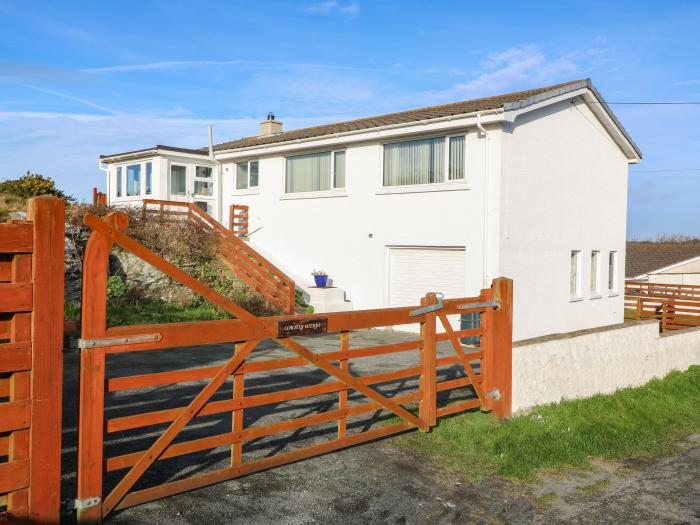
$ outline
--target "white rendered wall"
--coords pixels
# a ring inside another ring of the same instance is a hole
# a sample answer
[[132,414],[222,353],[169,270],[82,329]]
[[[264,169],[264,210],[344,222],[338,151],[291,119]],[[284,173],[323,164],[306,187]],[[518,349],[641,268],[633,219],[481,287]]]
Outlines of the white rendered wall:
[[483,285],[483,260],[485,141],[470,130],[466,137],[467,151],[466,185],[452,187],[453,191],[418,191],[410,193],[377,194],[382,192],[382,145],[378,142],[349,145],[346,150],[346,190],[333,196],[310,198],[290,198],[284,195],[285,181],[285,159],[282,155],[249,158],[259,160],[259,189],[252,191],[234,192],[234,167],[233,162],[223,163],[223,178],[224,224],[228,224],[229,204],[247,204],[250,208],[251,244],[299,283],[306,286],[312,283],[311,270],[322,268],[328,272],[334,284],[344,289],[356,309],[379,308],[387,306],[387,246],[416,246],[465,247],[465,295],[477,294]]
[[[500,250],[499,273],[514,280],[514,340],[614,324],[623,321],[623,294],[609,294],[607,288],[607,263],[610,250],[618,253],[617,274],[618,292],[624,282],[627,190],[627,159],[584,104],[574,107],[566,100],[518,117],[503,133],[503,168],[500,205]],[[582,301],[570,302],[570,250],[582,250],[581,264]],[[590,290],[590,255],[592,250],[600,250],[601,283],[602,297],[593,299]]]
[[568,399],[589,397],[599,393],[611,393],[620,388],[639,386],[654,378],[660,378],[674,370],[686,370],[690,365],[700,365],[700,329],[683,330],[660,335],[657,321],[648,321],[637,323],[630,323],[580,335],[554,336],[541,341],[526,342],[513,348],[513,412],[521,411],[535,406]]

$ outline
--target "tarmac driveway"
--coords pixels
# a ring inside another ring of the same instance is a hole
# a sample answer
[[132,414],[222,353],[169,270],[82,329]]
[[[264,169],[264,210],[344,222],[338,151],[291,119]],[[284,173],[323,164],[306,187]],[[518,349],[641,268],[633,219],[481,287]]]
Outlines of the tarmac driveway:
[[[497,478],[467,483],[458,474],[450,473],[401,448],[388,438],[127,509],[110,516],[109,523],[264,523],[304,524],[309,523],[597,523],[700,523],[700,446],[693,442],[677,457],[639,466],[605,465],[586,473],[574,472],[533,485],[517,484]],[[221,363],[231,355],[231,345],[214,346],[131,353],[108,358],[108,376],[123,376]],[[108,397],[106,414],[109,418],[187,404],[202,386],[201,381],[112,394]],[[67,352],[65,362],[63,493],[65,499],[75,498],[75,475],[78,355]],[[231,451],[226,447],[155,463],[136,488],[227,466]],[[244,448],[244,459],[263,457],[330,439],[337,429],[333,423],[250,441]],[[337,393],[245,410],[245,425],[263,424],[334,409]],[[246,377],[246,396],[324,382],[327,375],[314,367],[260,373]],[[159,425],[110,435],[105,445],[105,457],[145,449],[165,426]],[[351,371],[356,374],[378,373],[418,365],[418,353],[412,351],[353,361]],[[191,439],[231,431],[230,413],[197,418],[180,438]],[[352,333],[351,348],[416,339],[416,334],[373,330]],[[306,338],[306,344],[316,352],[337,350],[338,336]],[[403,380],[382,385],[379,390],[389,397],[415,389],[415,382]],[[290,356],[289,352],[268,341],[254,353],[254,359]],[[366,417],[353,419],[348,431],[368,428],[387,416],[370,412]],[[231,398],[231,382],[227,382],[214,399]],[[442,372],[443,379],[463,375],[457,366]],[[106,484],[112,486],[124,471],[105,476]],[[464,399],[471,394],[463,389],[449,399]],[[443,343],[437,353],[450,356],[451,348]],[[363,397],[351,394],[351,403]]]

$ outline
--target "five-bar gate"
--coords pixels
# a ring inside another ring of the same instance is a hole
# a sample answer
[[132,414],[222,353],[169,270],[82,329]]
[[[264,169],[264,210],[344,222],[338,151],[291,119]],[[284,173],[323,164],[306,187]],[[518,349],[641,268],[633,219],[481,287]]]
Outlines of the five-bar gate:
[[[479,407],[504,418],[510,414],[511,366],[512,281],[500,278],[476,297],[442,300],[430,293],[416,307],[258,318],[142,246],[124,233],[127,217],[116,212],[101,219],[89,214],[84,221],[93,229],[85,254],[83,290],[77,510],[79,522],[97,522],[117,510],[415,428],[428,432],[441,416]],[[236,318],[230,320],[106,328],[106,283],[109,252],[116,243],[198,293]],[[179,347],[232,342],[231,355],[223,364],[117,377],[111,374],[107,357],[149,351],[172,352]],[[174,408],[152,410],[146,402],[139,412],[113,416],[105,412],[106,398],[146,389],[199,381],[192,395]],[[246,457],[244,445],[263,437],[334,422],[338,426],[332,439],[260,457]],[[222,447],[231,448],[227,465],[178,475],[176,480],[154,482],[143,475],[156,463],[188,454]],[[254,408],[302,399],[334,396],[333,406],[298,417],[257,424],[245,424],[244,413]],[[327,379],[313,385],[249,392],[245,384],[257,374],[290,369],[292,374],[301,367],[317,367]],[[421,334],[406,342],[361,347],[353,344],[353,330],[419,323]],[[353,361],[411,351],[420,353],[417,366],[369,374],[352,373]],[[186,435],[186,427],[211,414],[232,414],[230,431],[194,437]],[[133,447],[125,443],[121,453],[105,457],[105,442],[115,433],[146,428],[147,432]],[[316,353],[298,336],[317,332],[338,333],[336,350]],[[455,331],[448,316],[478,311],[481,321],[480,327]],[[352,419],[382,410],[394,415],[396,420],[372,425],[352,426]],[[382,391],[380,385],[413,378],[416,387],[391,396]],[[465,395],[454,403],[439,403],[440,393],[461,389]],[[289,352],[285,357],[265,358],[271,341]],[[449,344],[453,354],[438,358],[437,345]],[[480,337],[480,346],[465,347],[460,338]],[[442,379],[441,370],[458,367],[461,373]]]

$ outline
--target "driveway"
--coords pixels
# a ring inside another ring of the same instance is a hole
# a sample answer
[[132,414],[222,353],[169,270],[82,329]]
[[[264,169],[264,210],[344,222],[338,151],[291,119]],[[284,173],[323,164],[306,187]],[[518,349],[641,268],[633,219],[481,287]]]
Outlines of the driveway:
[[[690,444],[676,457],[638,465],[603,465],[583,473],[574,471],[533,484],[518,484],[497,478],[468,483],[458,474],[447,472],[411,452],[400,448],[389,438],[119,511],[109,518],[109,523],[138,523],[160,521],[166,523],[276,523],[295,524],[318,523],[578,523],[609,522],[700,523],[700,447],[697,443]],[[108,357],[108,376],[123,376],[221,363],[231,355],[231,345],[211,346],[132,353]],[[202,386],[201,381],[109,394],[106,413],[108,418],[186,405]],[[63,498],[75,497],[75,474],[78,356],[68,352],[65,362]],[[136,489],[228,465],[231,449],[224,447],[158,462],[151,467]],[[250,441],[244,447],[244,459],[264,457],[330,439],[337,429],[333,423]],[[245,410],[245,426],[264,424],[334,409],[338,394],[332,394]],[[328,378],[314,366],[246,375],[246,396],[320,383]],[[165,426],[161,425],[108,435],[104,457],[145,449]],[[418,365],[417,350],[351,361],[354,374],[378,373]],[[190,439],[227,432],[231,429],[230,413],[196,418],[182,438]],[[351,348],[416,339],[417,335],[388,331],[361,331],[351,334]],[[304,342],[317,353],[338,349],[337,335],[308,338]],[[268,341],[253,353],[253,360],[289,356],[289,352]],[[400,380],[381,385],[380,391],[390,396],[416,389],[415,381]],[[371,413],[353,420],[348,432],[369,428],[387,417],[381,413]],[[227,382],[213,399],[231,399],[231,382]],[[453,367],[442,372],[442,378],[460,377],[460,368]],[[106,485],[112,486],[125,471],[105,476]],[[470,391],[455,391],[449,400],[469,398]],[[452,355],[448,344],[438,347],[439,355]],[[350,403],[363,399],[354,393]]]

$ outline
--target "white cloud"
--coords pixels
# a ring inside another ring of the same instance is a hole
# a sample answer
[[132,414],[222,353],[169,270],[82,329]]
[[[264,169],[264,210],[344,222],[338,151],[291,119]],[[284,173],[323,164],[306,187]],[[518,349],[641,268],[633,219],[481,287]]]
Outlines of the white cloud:
[[359,4],[356,2],[349,2],[345,3],[332,0],[325,1],[311,4],[304,8],[305,12],[313,14],[330,15],[338,14],[339,15],[345,16],[351,19],[357,16],[359,12]]
[[550,59],[535,44],[511,48],[489,55],[482,65],[481,72],[470,80],[455,85],[444,90],[429,92],[428,96],[435,100],[453,100],[501,93],[516,88],[520,89],[575,79],[585,75],[593,62],[600,62],[601,51],[597,49],[590,49],[580,52],[574,52]]

